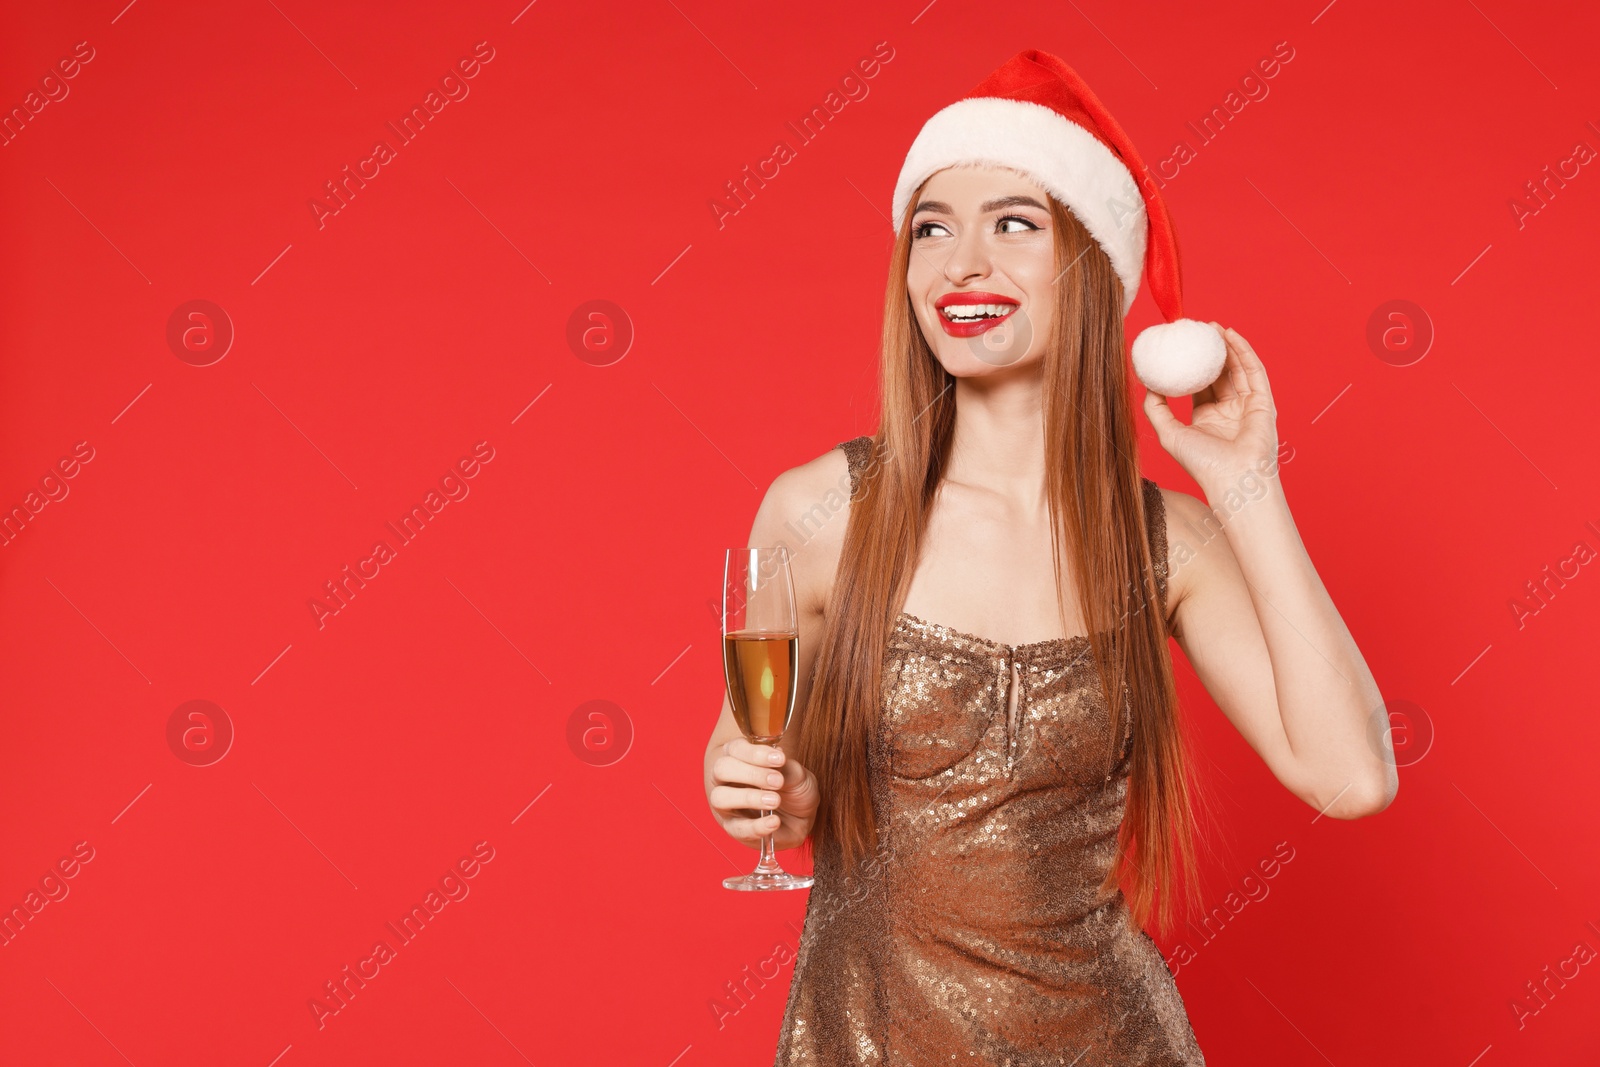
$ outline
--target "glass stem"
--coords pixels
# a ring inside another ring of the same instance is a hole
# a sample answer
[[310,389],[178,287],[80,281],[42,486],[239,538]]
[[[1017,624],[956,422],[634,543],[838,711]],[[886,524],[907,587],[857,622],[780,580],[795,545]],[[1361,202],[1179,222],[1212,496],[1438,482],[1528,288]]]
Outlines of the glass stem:
[[[774,846],[775,832],[762,838],[759,863],[756,868],[756,873],[781,873],[782,869],[776,860]],[[773,813],[765,810],[762,813],[763,818]]]

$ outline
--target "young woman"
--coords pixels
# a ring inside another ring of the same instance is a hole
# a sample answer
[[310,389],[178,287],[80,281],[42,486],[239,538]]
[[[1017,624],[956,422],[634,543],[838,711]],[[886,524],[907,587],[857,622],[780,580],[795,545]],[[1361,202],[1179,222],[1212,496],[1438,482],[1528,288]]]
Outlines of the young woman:
[[1153,388],[1143,403],[1158,440],[1219,508],[1141,477],[1124,358],[1123,319],[1144,272],[1169,319],[1178,317],[1176,251],[1158,191],[1131,181],[1143,168],[1125,137],[1069,67],[1046,53],[1024,52],[923,128],[896,191],[897,238],[886,299],[878,434],[854,439],[775,479],[755,517],[750,546],[789,545],[800,613],[798,708],[782,751],[743,740],[726,702],[705,754],[707,801],[726,833],[752,848],[770,834],[779,850],[811,844],[816,871],[778,1047],[778,1065],[1204,1064],[1172,975],[1143,926],[1170,922],[1178,869],[1193,865],[1192,811],[1167,638],[1175,639],[1214,701],[1289,791],[1328,817],[1352,819],[1382,811],[1398,789],[1380,693],[1298,538],[1276,472],[1275,411],[1262,361],[1235,330],[1184,320],[1171,324],[1224,342],[1221,369],[1181,343],[1134,353],[1146,382],[1202,381],[1186,426]]

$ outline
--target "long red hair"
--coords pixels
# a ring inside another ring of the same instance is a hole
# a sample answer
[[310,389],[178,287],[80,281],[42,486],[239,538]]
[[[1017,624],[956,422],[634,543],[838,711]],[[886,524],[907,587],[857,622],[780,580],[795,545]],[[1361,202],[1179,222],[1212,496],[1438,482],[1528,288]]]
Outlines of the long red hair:
[[[1137,433],[1126,375],[1121,282],[1100,247],[1068,208],[1051,196],[1057,276],[1053,325],[1043,359],[1047,497],[1056,552],[1056,584],[1063,620],[1071,617],[1062,594],[1061,545],[1067,548],[1107,706],[1113,709],[1111,738],[1122,739],[1124,702],[1111,694],[1128,694],[1133,737],[1127,809],[1119,833],[1117,860],[1100,890],[1105,896],[1122,883],[1130,911],[1140,924],[1170,928],[1179,869],[1194,871],[1193,805],[1168,642],[1168,624],[1158,603],[1137,454]],[[929,510],[948,461],[955,419],[954,379],[935,358],[916,320],[906,286],[915,195],[900,224],[889,270],[881,344],[879,426],[859,491],[853,498],[807,706],[798,712],[785,746],[816,775],[822,799],[809,843],[814,856],[829,855],[849,871],[878,847],[868,780],[868,751],[880,710],[883,655],[919,558]],[[1193,877],[1184,877],[1186,912],[1199,898]],[[1109,771],[1120,754],[1115,744],[1105,755]]]

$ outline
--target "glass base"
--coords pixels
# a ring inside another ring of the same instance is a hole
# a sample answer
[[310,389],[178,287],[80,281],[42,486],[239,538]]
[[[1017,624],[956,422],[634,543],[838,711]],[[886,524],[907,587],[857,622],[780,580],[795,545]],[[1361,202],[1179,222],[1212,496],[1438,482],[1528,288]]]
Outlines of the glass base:
[[781,871],[766,873],[758,872],[724,879],[722,883],[726,889],[747,891],[790,890],[810,888],[814,883],[813,875],[793,874]]

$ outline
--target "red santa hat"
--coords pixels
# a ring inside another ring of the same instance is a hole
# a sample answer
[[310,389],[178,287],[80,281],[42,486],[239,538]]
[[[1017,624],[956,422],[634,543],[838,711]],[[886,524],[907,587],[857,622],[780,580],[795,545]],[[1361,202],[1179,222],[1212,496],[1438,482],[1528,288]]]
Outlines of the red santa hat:
[[916,187],[940,169],[964,163],[1003,165],[1025,173],[1068,207],[1103,249],[1124,287],[1124,317],[1133,304],[1143,276],[1166,322],[1144,329],[1132,343],[1134,372],[1147,387],[1167,397],[1193,394],[1216,379],[1224,366],[1225,343],[1213,326],[1182,317],[1179,253],[1171,218],[1155,183],[1135,180],[1146,170],[1131,140],[1080,76],[1056,55],[1028,49],[1014,56],[958,101],[942,109],[925,123],[909,150],[894,190],[893,219],[902,221]]

